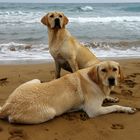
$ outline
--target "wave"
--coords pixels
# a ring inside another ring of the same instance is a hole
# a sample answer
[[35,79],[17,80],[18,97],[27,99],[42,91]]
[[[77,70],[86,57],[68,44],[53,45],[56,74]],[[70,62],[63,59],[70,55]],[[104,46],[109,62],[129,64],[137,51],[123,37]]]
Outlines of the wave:
[[40,50],[38,51],[44,50],[48,50],[48,45],[42,44],[37,45],[27,44],[18,43],[12,42],[8,42],[10,43],[0,44],[0,52],[4,52],[8,51],[8,52],[13,51],[17,52],[15,51],[27,51],[25,50],[30,51],[36,51]]
[[[48,49],[48,45],[42,44],[38,44],[34,45],[30,44],[25,44],[12,42],[8,42],[10,43],[0,44],[0,61],[2,61],[6,62],[6,60],[14,60],[18,61],[25,60],[53,60],[53,59],[50,54]],[[85,46],[89,48],[92,52],[96,54],[97,57],[140,57],[140,41],[121,41],[117,42],[91,42],[83,43]]]
[[38,12],[28,11],[3,11],[5,12],[0,11],[0,20],[1,18],[0,23],[3,24],[14,23],[16,24],[25,23],[29,24],[36,23],[40,22],[41,17],[45,14],[43,12],[39,12],[38,10]]
[[140,16],[118,16],[116,17],[88,17],[84,18],[84,17],[73,18],[69,18],[70,20],[70,22],[77,22],[81,23],[94,22],[104,23],[113,22],[140,22]]
[[[69,17],[69,20],[72,24],[73,22],[76,23],[85,23],[92,22],[99,23],[103,23],[118,22],[118,23],[125,22],[140,22],[140,16],[117,16],[115,17]],[[40,20],[42,16],[41,15],[37,16],[31,15],[27,15],[29,16],[21,16],[23,17],[19,16],[8,16],[4,17],[0,16],[1,20],[0,21],[1,24],[6,24],[11,23],[20,24],[24,23],[27,24],[40,23]]]
[[35,45],[29,44],[25,44],[12,42],[8,42],[10,43],[0,44],[0,63],[2,62],[7,63],[7,61],[9,61],[13,60],[17,62],[17,61],[26,60],[32,61],[33,60],[48,60],[52,59],[51,55],[49,53],[48,49],[48,45],[42,44]]
[[110,42],[95,42],[85,43],[83,44],[91,50],[91,52],[93,52],[98,57],[118,57],[116,58],[123,57],[138,57],[139,59],[140,55],[140,42],[139,40],[137,41],[126,41]]
[[[86,47],[93,48],[99,48],[103,49],[116,48],[116,47],[120,49],[131,49],[133,47],[140,47],[140,40],[135,40],[137,41],[122,41],[106,42],[83,42],[82,45],[83,43]],[[6,43],[0,44],[0,51],[14,51],[29,50],[27,51],[31,50],[29,51],[35,50],[33,51],[37,50],[35,51],[42,50],[48,50],[48,45],[44,44],[27,44],[12,42],[8,42],[10,43]]]
[[13,10],[7,11],[9,10],[5,11],[0,11],[0,15],[5,16],[14,16],[12,17],[17,16],[25,16],[29,17],[34,16],[38,16],[42,14],[42,15],[44,14],[40,11],[35,11],[37,12],[33,11],[21,10]]
[[18,24],[27,24],[40,23],[40,19],[34,19],[26,21],[27,20],[23,21],[22,22],[22,18],[21,20],[19,19],[18,21],[13,19],[14,20],[8,21],[9,20],[4,21],[0,21],[0,24],[11,24],[12,22],[13,25]]
[[93,11],[93,7],[89,6],[86,6],[82,7],[78,7],[79,10],[80,8],[80,10],[85,12],[89,11]]
[[83,43],[86,47],[93,48],[108,49],[114,48],[115,49],[123,50],[132,49],[136,49],[140,47],[140,41],[138,40],[134,41],[118,41],[110,42],[112,41],[108,42],[107,41],[105,42],[91,42]]

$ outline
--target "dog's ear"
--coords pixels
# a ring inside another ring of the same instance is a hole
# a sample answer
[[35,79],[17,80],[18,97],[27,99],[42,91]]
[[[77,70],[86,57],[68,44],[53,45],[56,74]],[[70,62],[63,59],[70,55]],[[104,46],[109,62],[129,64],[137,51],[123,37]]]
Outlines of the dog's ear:
[[124,76],[121,66],[119,66],[119,74],[120,78],[119,76],[121,82],[122,81],[124,80]]
[[63,24],[64,28],[66,24],[68,24],[69,21],[67,17],[65,15],[64,18],[64,26]]
[[49,26],[48,18],[48,14],[44,16],[41,20],[41,21],[44,25]]
[[96,83],[99,84],[99,71],[98,73],[99,69],[99,66],[96,66],[92,68],[88,73],[89,78]]

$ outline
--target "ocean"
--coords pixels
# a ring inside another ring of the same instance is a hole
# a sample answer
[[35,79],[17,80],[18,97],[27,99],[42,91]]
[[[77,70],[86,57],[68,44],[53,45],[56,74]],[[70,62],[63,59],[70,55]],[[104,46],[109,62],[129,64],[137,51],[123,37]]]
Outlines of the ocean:
[[104,58],[116,57],[120,58],[129,57],[129,58],[136,57],[140,58],[140,3],[123,3],[97,4],[93,3],[73,4],[56,4],[24,3],[0,3],[0,63],[7,63],[13,61],[20,63],[22,61],[27,62],[31,61],[35,62],[40,61],[51,61],[53,60],[48,50],[48,41],[47,28],[41,24],[40,20],[44,15],[50,11],[62,11],[69,18],[69,22],[66,27],[71,33],[74,36],[83,44],[96,54],[98,58],[106,57]]

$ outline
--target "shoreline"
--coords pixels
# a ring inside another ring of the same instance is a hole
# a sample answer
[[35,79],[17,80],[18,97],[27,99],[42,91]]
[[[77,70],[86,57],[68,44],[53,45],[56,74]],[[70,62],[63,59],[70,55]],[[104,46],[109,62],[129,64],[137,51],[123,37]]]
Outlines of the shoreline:
[[[53,58],[51,59],[43,59],[29,60],[5,60],[5,63],[4,60],[0,60],[0,66],[5,65],[30,65],[35,64],[33,65],[37,64],[41,64],[52,63],[54,62]],[[133,60],[140,59],[140,57],[139,56],[136,56],[132,57],[97,57],[98,59],[102,61],[105,60],[117,60],[115,61],[120,60],[131,60],[132,59]]]
[[[52,62],[53,59],[50,53],[49,52],[48,44],[42,44],[36,45],[38,44],[19,43],[11,42],[7,44],[0,44],[0,65],[7,64],[32,64],[47,63],[48,61]],[[95,39],[96,40],[88,41],[80,41],[82,45],[83,44],[86,47],[100,59],[110,59],[114,58],[121,59],[126,59],[131,57],[132,59],[135,58],[140,58],[140,42],[139,40],[129,41],[131,40],[121,41],[121,40],[116,42],[111,41],[98,41]]]

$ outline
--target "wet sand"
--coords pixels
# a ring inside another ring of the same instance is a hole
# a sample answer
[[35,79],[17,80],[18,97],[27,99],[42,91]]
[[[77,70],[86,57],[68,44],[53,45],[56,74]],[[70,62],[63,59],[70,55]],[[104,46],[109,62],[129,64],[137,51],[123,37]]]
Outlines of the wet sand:
[[[50,121],[37,125],[16,125],[10,124],[6,121],[0,119],[0,140],[133,140],[140,140],[140,112],[138,111],[137,113],[132,115],[128,114],[118,113],[114,113],[97,117],[90,120],[84,112],[67,113]],[[18,65],[0,65],[0,105],[2,106],[7,98],[16,87],[25,82],[34,79],[38,78],[43,82],[47,81],[51,81],[54,77],[54,64],[50,63],[42,64]],[[111,96],[119,97],[120,102],[116,104],[135,107],[140,111],[140,59],[123,59],[121,60],[117,60],[121,65],[124,71],[125,77],[124,82],[120,85],[112,92]],[[66,71],[63,71],[62,74],[63,75],[67,73]]]

